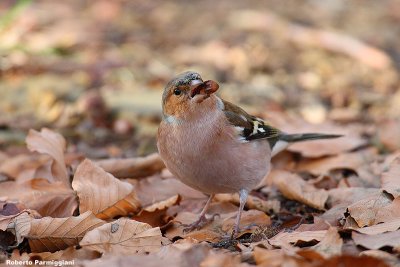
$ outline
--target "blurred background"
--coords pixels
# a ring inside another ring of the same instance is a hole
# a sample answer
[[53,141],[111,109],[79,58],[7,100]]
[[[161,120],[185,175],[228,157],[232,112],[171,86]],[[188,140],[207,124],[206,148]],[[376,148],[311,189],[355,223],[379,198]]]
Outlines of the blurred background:
[[239,103],[248,111],[267,119],[285,130],[293,125],[289,121],[323,130],[326,125],[357,131],[382,152],[394,151],[400,148],[400,90],[399,78],[400,56],[400,2],[396,0],[352,0],[316,0],[182,1],[73,0],[65,1],[39,0],[0,0],[0,149],[9,154],[19,153],[24,148],[24,139],[29,128],[53,127],[63,134],[72,145],[69,149],[93,158],[141,156],[156,151],[155,138],[161,115],[161,94],[165,84],[178,73],[188,70],[198,71],[206,80],[212,79],[221,84],[220,95],[228,101]]

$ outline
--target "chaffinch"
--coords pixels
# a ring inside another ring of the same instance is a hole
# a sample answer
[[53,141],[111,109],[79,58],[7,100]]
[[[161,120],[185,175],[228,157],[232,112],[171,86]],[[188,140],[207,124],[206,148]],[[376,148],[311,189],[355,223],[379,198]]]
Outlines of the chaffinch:
[[191,230],[199,228],[209,220],[205,215],[214,195],[218,193],[239,193],[240,204],[231,238],[238,233],[241,214],[249,193],[269,173],[271,157],[283,150],[291,143],[300,141],[340,137],[338,135],[311,133],[301,134],[288,134],[273,127],[260,118],[250,115],[239,107],[218,97],[215,93],[220,86],[213,80],[204,81],[198,73],[189,71],[181,74],[170,81],[165,87],[162,98],[162,105],[163,119],[159,127],[157,144],[160,155],[170,172],[187,185],[209,195],[206,205],[201,212],[198,220],[188,226],[185,230]]

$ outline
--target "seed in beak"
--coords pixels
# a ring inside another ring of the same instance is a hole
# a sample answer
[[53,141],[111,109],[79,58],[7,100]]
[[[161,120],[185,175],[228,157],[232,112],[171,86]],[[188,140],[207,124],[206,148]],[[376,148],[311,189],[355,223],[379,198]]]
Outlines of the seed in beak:
[[200,94],[204,95],[207,97],[208,97],[213,93],[214,93],[218,90],[219,86],[215,81],[209,80],[204,82],[196,84],[195,84],[191,91],[190,97],[191,95],[192,99],[195,95]]

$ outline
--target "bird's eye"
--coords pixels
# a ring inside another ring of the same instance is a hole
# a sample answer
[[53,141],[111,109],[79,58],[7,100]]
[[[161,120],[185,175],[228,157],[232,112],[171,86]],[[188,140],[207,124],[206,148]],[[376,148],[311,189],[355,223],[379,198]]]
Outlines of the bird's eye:
[[176,88],[175,90],[174,88],[174,94],[176,95],[180,95],[181,94],[181,90]]

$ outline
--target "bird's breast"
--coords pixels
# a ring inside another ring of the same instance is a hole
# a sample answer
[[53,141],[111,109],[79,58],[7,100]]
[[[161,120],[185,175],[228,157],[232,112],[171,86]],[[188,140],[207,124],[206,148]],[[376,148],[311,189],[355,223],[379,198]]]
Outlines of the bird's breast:
[[271,152],[267,141],[263,140],[255,141],[244,143],[239,140],[235,128],[231,126],[222,112],[193,123],[181,124],[162,123],[159,130],[158,143],[159,152],[166,165],[171,172],[184,183],[196,189],[206,193],[220,193],[235,192],[243,188],[251,189],[257,185],[260,181],[268,172]]

